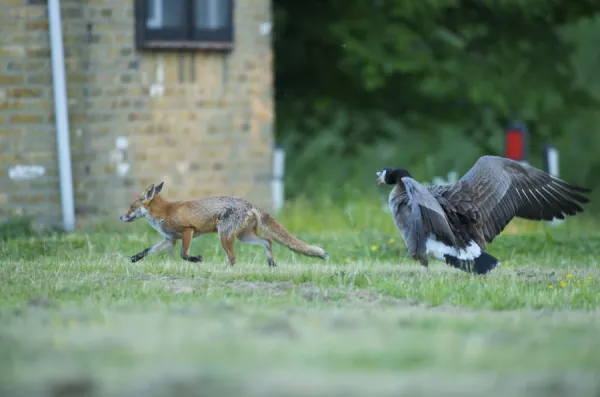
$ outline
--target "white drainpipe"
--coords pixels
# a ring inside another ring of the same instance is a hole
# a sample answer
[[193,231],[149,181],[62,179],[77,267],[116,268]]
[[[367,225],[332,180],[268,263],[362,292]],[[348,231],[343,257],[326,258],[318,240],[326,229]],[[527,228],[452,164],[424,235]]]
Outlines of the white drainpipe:
[[66,232],[72,231],[75,227],[75,216],[73,190],[70,143],[69,138],[68,108],[65,79],[64,60],[60,5],[60,0],[48,0],[49,30],[50,37],[54,100],[59,166],[60,183],[63,227]]
[[282,147],[276,146],[273,153],[273,168],[272,191],[272,201],[273,211],[276,213],[281,209],[284,203],[284,166],[285,152]]

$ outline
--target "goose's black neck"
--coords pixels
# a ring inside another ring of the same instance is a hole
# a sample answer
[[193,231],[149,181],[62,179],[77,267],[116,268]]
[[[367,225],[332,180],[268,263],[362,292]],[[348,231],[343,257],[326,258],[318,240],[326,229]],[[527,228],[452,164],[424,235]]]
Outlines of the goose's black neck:
[[384,168],[385,176],[384,180],[386,184],[391,185],[395,185],[401,183],[401,179],[404,177],[412,177],[410,173],[406,169],[402,168]]

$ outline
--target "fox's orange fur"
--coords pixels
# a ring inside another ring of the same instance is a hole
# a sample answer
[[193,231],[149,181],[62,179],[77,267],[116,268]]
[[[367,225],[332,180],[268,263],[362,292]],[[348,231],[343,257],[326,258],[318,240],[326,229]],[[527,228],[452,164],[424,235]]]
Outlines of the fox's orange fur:
[[[165,251],[174,247],[176,240],[182,239],[181,258],[193,262],[203,261],[202,255],[190,256],[190,248],[192,239],[204,233],[218,233],[223,248],[227,255],[230,266],[236,263],[234,244],[236,238],[245,243],[264,246],[269,266],[275,266],[271,247],[274,240],[294,251],[306,255],[327,259],[328,255],[322,248],[309,245],[298,239],[290,233],[268,213],[243,199],[231,196],[218,196],[204,197],[194,201],[185,201],[169,202],[159,195],[163,186],[162,182],[158,186],[150,185],[140,196],[132,202],[129,209],[120,219],[127,222],[143,217],[166,239],[131,257],[131,262],[137,262],[149,254]],[[264,237],[259,236],[259,231],[263,231]]]

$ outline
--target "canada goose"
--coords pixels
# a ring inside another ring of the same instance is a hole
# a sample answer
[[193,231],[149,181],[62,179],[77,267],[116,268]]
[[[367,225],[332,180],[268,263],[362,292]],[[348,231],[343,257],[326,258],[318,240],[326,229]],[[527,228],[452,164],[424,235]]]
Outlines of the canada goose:
[[487,243],[491,243],[514,217],[536,220],[564,219],[566,215],[571,216],[584,210],[579,204],[589,202],[580,193],[590,192],[590,189],[575,186],[533,167],[507,158],[487,155],[479,158],[470,170],[454,184],[441,186],[436,185],[425,187],[417,182],[405,168],[385,168],[377,174],[377,185],[395,185],[389,195],[389,204],[395,225],[401,233],[411,257],[419,261],[427,269],[430,253],[435,258],[461,270],[481,274],[488,273],[499,264],[499,260],[484,252]]

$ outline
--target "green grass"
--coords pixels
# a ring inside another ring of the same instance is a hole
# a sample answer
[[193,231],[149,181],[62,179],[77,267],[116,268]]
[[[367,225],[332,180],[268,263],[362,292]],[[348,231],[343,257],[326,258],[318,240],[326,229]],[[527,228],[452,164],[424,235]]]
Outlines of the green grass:
[[262,247],[237,244],[238,263],[231,269],[215,235],[203,236],[193,242],[192,252],[203,254],[206,263],[194,264],[180,260],[177,252],[150,256],[136,264],[128,262],[130,256],[160,239],[158,234],[141,222],[100,227],[89,233],[33,235],[11,232],[0,245],[0,395],[54,396],[91,395],[153,396],[165,395],[324,396],[442,395],[473,396],[597,396],[600,391],[600,316],[600,273],[597,256],[600,238],[592,220],[575,218],[555,228],[541,223],[515,222],[486,250],[501,260],[503,265],[485,277],[466,274],[433,260],[427,273],[405,255],[405,247],[388,214],[373,204],[355,204],[340,208],[326,206],[311,211],[307,203],[295,203],[277,217],[302,240],[323,246],[331,255],[329,263],[297,255],[280,246],[273,247],[278,268],[268,268]]

